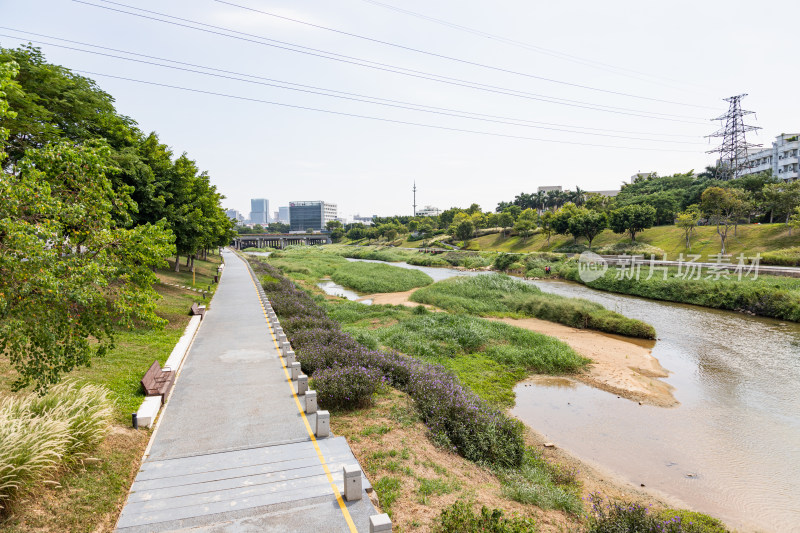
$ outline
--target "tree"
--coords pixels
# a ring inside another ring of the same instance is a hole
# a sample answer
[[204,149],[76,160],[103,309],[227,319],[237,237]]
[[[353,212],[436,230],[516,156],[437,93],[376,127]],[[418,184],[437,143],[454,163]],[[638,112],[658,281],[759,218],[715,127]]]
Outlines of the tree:
[[389,241],[393,241],[397,238],[398,234],[397,230],[393,228],[391,228],[385,232],[385,236],[388,242]]
[[555,233],[565,235],[569,233],[569,219],[578,212],[578,208],[573,203],[569,202],[556,211],[551,219],[551,225]]
[[534,223],[529,219],[519,218],[514,226],[515,231],[525,240],[531,235],[535,227]]
[[455,236],[458,240],[465,241],[469,239],[473,236],[475,229],[473,223],[468,219],[463,219],[456,227]]
[[541,230],[545,235],[547,240],[547,244],[549,244],[550,238],[554,231],[553,224],[554,214],[549,211],[544,211],[540,217],[540,222]]
[[356,226],[347,231],[346,237],[351,240],[360,240],[365,238],[366,234],[365,230],[363,226]]
[[636,234],[654,225],[656,218],[656,210],[652,206],[646,205],[629,205],[624,207],[611,211],[609,218],[609,227],[617,234],[627,233],[631,236],[631,242],[635,242],[635,238]]
[[789,235],[791,236],[792,232],[792,228],[800,228],[800,207],[796,207],[792,215],[790,216],[788,224],[789,224]]
[[514,223],[514,219],[510,213],[504,210],[498,217],[498,223],[503,229],[504,236],[507,236],[507,232],[508,228],[512,227]]
[[675,225],[683,230],[686,244],[686,249],[690,250],[690,239],[697,226],[699,219],[699,213],[696,209],[688,210],[678,214]]
[[331,220],[327,222],[326,223],[326,229],[330,232],[337,228],[340,229],[342,228],[342,223],[338,220]]
[[581,236],[586,238],[590,249],[593,239],[608,227],[608,219],[605,213],[582,209],[569,220],[569,231],[576,240]]
[[155,326],[165,324],[154,312],[158,296],[151,286],[158,280],[151,269],[165,265],[165,258],[174,253],[173,236],[163,223],[126,228],[116,224],[114,212],[126,206],[127,200],[114,190],[107,174],[111,169],[110,148],[99,143],[92,146],[75,147],[72,143],[60,143],[29,151],[19,162],[19,174],[0,173],[0,287],[0,352],[6,353],[19,375],[13,386],[17,389],[31,384],[40,391],[57,382],[63,374],[76,367],[88,365],[92,357],[104,355],[113,347],[116,329],[141,324]]
[[719,187],[710,187],[703,192],[701,199],[701,208],[704,214],[708,217],[710,221],[716,225],[717,232],[721,240],[721,254],[725,254],[726,250],[725,245],[730,224],[737,211],[741,208],[739,204],[740,200],[732,190]]

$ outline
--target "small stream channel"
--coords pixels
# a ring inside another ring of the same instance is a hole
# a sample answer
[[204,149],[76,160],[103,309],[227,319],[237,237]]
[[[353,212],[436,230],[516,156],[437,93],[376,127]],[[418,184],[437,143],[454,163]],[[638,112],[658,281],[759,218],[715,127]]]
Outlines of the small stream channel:
[[[622,399],[614,395],[564,378],[541,378],[517,385],[514,414],[537,431],[580,458],[610,470],[638,486],[642,484],[680,500],[694,508],[725,520],[729,525],[744,531],[800,532],[800,325],[694,306],[661,302],[594,290],[575,283],[556,281],[529,281],[545,291],[594,301],[622,314],[645,321],[656,327],[658,338],[651,354],[672,374],[665,381],[672,385],[680,405],[673,408],[653,407]],[[424,271],[437,281],[453,276],[478,275],[482,273],[395,263],[391,265]],[[321,287],[330,294],[333,286]]]

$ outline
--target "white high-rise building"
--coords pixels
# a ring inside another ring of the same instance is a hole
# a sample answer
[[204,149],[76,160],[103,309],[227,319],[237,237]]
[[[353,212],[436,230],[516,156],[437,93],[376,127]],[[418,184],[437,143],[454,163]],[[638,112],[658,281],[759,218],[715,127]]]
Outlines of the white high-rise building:
[[251,208],[249,222],[252,224],[261,224],[262,226],[268,224],[270,219],[269,214],[269,203],[268,199],[260,198],[262,199],[251,199]]
[[289,206],[283,206],[279,207],[278,216],[278,222],[286,224],[290,224],[290,210]]
[[749,152],[746,160],[751,166],[742,171],[741,176],[772,170],[772,175],[787,182],[798,180],[798,150],[800,150],[800,134],[794,133],[792,134],[782,134],[777,137],[770,148],[756,149]]

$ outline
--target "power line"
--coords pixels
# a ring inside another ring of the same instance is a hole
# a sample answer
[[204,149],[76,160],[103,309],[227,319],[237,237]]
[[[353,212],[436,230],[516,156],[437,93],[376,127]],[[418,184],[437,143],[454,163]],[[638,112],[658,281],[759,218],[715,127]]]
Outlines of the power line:
[[[705,125],[705,122],[682,119],[695,117],[654,112],[643,112],[633,109],[554,97],[444,76],[362,59],[290,43],[191,20],[105,0],[102,1],[161,16],[206,27],[198,27],[106,6],[91,3],[84,0],[72,0],[78,3],[176,26],[284,50],[393,73],[482,91],[572,107],[651,119]],[[214,30],[222,30],[230,33],[224,33]]]
[[[87,46],[124,53],[141,57],[195,67],[252,79],[247,79],[172,65],[168,65],[106,53],[36,40],[31,41],[61,48],[107,57],[220,78],[301,92],[306,93],[403,109],[502,124],[568,133],[645,141],[654,141],[679,144],[696,144],[688,141],[667,140],[579,131],[570,129],[535,125],[540,123],[517,118],[483,114],[448,108],[444,108],[351,93],[289,82],[189,63],[117,49],[30,32],[0,26],[0,28]],[[16,38],[20,37],[0,33],[2,37]],[[558,123],[551,126],[565,126]],[[647,135],[658,135],[653,133],[643,133]],[[632,132],[638,135],[644,135],[638,132]],[[254,81],[253,79],[267,81]]]
[[572,87],[620,96],[668,104],[707,109],[715,109],[711,107],[643,96],[634,94],[600,88],[541,76],[490,65],[460,58],[454,57],[400,44],[369,37],[293,18],[242,5],[225,0],[214,0],[215,2],[239,8],[245,10],[339,34],[422,54],[505,73]]
[[179,86],[85,70],[77,70],[75,71],[95,76],[100,76],[155,86],[244,101],[336,115],[382,122],[449,131],[505,138],[560,144],[604,148],[664,152],[697,153],[693,150],[666,150],[658,148],[640,148],[628,146],[608,145],[540,138],[451,127],[365,115],[284,103],[188,87]]
[[422,19],[454,29],[480,36],[492,40],[501,42],[561,59],[604,70],[620,75],[632,77],[643,77],[663,80],[676,83],[701,87],[699,85],[669,78],[646,73],[635,70],[581,57],[536,45],[501,36],[420,13],[375,0],[360,0],[366,3]]

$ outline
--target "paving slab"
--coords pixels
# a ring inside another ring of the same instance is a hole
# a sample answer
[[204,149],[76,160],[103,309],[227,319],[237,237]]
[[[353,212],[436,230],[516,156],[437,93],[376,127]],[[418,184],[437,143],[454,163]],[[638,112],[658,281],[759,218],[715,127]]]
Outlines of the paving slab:
[[[343,492],[343,466],[358,463],[343,436],[312,440],[285,373],[262,306],[267,302],[253,281],[248,265],[234,253],[226,250],[224,275],[182,368],[172,394],[163,411],[149,451],[140,468],[118,522],[117,531],[128,533],[164,531],[368,531],[368,517],[376,512],[366,492],[372,488],[365,476],[362,480],[364,490],[361,500],[346,503],[336,497]],[[307,415],[308,426],[315,427],[315,415]]]

